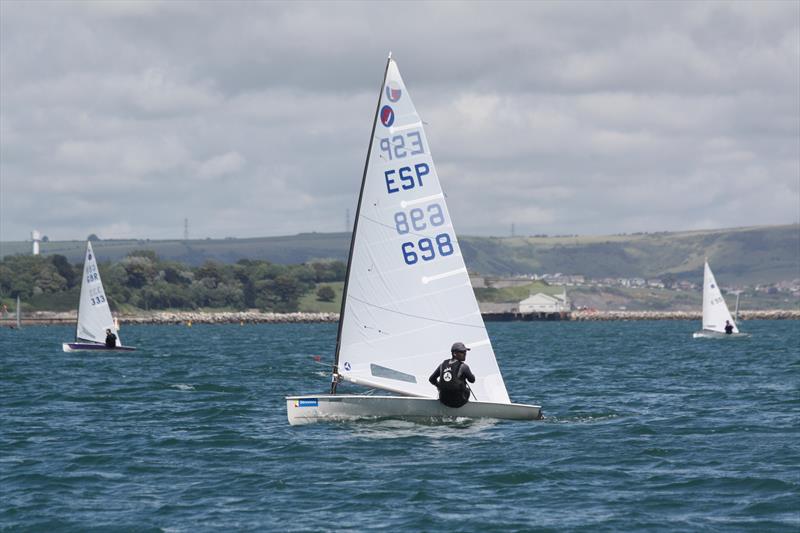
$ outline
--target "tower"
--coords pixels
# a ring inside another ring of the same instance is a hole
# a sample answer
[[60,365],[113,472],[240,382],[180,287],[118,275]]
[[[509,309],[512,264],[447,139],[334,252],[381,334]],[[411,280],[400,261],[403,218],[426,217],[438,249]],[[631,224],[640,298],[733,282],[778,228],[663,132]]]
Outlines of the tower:
[[183,240],[188,242],[189,238],[189,227],[188,218],[184,218],[184,227]]
[[32,255],[40,255],[40,249],[41,235],[38,230],[34,230],[31,232],[32,246]]
[[351,232],[352,230],[351,226],[350,225],[350,212],[349,207],[346,211],[345,224],[345,232]]

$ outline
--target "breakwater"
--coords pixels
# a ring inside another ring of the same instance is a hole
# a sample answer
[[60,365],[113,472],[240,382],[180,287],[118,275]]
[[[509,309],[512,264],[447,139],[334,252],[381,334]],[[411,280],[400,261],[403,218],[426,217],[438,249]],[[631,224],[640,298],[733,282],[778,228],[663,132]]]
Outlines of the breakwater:
[[[638,320],[702,320],[702,312],[698,311],[572,311],[568,320],[579,321],[615,321]],[[800,310],[751,310],[739,312],[739,321],[756,320],[800,319]]]
[[[218,324],[241,323],[247,324],[266,323],[307,323],[336,322],[339,318],[339,313],[311,313],[307,312],[279,313],[252,311],[233,312],[185,311],[145,311],[138,313],[122,314],[116,315],[121,324]],[[580,310],[561,314],[556,320],[589,321],[691,320],[701,321],[701,313],[693,311],[585,311]],[[21,325],[35,325],[74,324],[78,318],[76,312],[50,312],[43,311],[22,314]],[[781,319],[800,320],[800,310],[752,310],[740,312],[739,320],[772,320]],[[504,317],[501,321],[534,320],[551,320],[555,319],[516,314],[512,317]],[[0,326],[13,327],[16,321],[13,316],[8,315],[0,319]],[[483,316],[487,321],[498,319],[496,315],[488,314]]]
[[[248,324],[263,323],[306,323],[337,322],[339,318],[339,313],[309,313],[305,312],[279,313],[252,311],[235,312],[181,311],[157,311],[137,313],[122,313],[115,316],[121,324],[180,324],[184,325],[199,324],[219,324],[242,323]],[[62,313],[41,311],[23,314],[20,321],[22,326],[33,325],[75,324],[77,320],[77,312],[66,312]],[[4,317],[0,322],[3,326],[13,326],[17,320],[13,317]]]

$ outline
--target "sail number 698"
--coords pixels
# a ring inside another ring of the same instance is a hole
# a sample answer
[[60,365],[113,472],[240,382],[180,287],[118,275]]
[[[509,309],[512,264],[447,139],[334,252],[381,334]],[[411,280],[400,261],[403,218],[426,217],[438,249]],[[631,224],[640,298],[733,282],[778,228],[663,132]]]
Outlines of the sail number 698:
[[409,265],[416,264],[420,258],[424,261],[432,261],[436,256],[438,250],[438,255],[443,256],[448,256],[454,254],[454,248],[450,237],[448,233],[442,233],[435,236],[433,241],[429,238],[424,238],[420,239],[416,242],[412,241],[402,243],[402,250],[405,262]]

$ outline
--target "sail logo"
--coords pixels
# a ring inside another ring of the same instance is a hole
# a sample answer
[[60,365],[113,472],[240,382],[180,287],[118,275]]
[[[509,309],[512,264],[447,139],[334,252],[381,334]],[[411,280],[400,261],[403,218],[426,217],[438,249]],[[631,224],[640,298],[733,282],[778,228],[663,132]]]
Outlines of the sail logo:
[[90,260],[92,259],[92,254],[90,253],[88,254],[87,255],[87,259]]
[[382,124],[386,127],[390,127],[394,122],[395,118],[395,114],[393,109],[389,105],[384,105],[380,112],[380,119]]
[[345,362],[344,364],[344,368],[346,371],[350,371],[351,369],[351,364],[349,362]]
[[386,95],[388,100],[392,102],[396,102],[402,97],[402,92],[398,85],[394,82],[390,82],[386,87]]

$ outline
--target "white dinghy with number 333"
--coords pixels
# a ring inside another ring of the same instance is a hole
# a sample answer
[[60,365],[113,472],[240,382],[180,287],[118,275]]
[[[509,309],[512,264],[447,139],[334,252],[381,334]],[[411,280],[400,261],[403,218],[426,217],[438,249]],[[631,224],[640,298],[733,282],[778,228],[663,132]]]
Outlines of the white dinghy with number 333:
[[[422,124],[401,77],[397,66],[390,54],[377,107],[357,209],[344,288],[330,394],[286,397],[289,424],[306,424],[329,420],[376,418],[423,419],[478,418],[534,420],[542,418],[540,406],[511,403],[475,297],[441,189]],[[472,400],[460,408],[447,407],[437,400],[437,389],[427,381],[431,372],[447,357],[453,341],[463,341],[471,350],[467,362],[478,380],[472,385]],[[336,395],[337,384],[342,381],[392,392],[397,395]]]
[[[75,341],[61,344],[64,352],[82,352],[86,351],[97,352],[122,351],[134,351],[135,347],[123,346],[119,337],[117,326],[112,316],[100,276],[96,258],[92,249],[91,242],[87,241],[77,320]],[[107,329],[116,336],[115,347],[107,347],[105,343]]]

